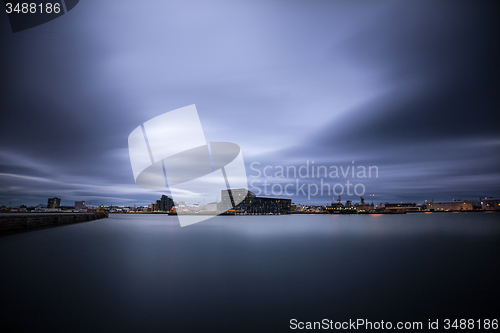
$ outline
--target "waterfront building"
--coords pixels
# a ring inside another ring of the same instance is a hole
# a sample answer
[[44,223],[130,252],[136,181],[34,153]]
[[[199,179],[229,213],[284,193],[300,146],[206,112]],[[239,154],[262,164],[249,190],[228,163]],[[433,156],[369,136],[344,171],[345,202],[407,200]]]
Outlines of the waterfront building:
[[255,202],[247,207],[246,212],[249,213],[255,213],[253,212],[261,213],[286,214],[290,212],[291,206],[291,199],[278,198],[274,198],[256,197]]
[[221,201],[219,209],[220,212],[225,212],[234,209],[235,203],[234,205],[235,199],[240,203],[241,207],[245,206],[252,202],[252,198],[256,198],[254,193],[243,188],[239,188],[241,189],[221,190]]
[[436,202],[432,201],[427,205],[427,209],[431,211],[462,211],[473,210],[473,207],[472,202],[459,200],[460,201],[455,201],[447,202]]
[[337,202],[333,198],[332,203],[328,206],[324,206],[324,212],[332,214],[355,214],[359,212],[361,213],[368,212],[373,210],[373,204],[366,203],[364,198],[360,197],[361,203],[357,203],[353,205],[351,200],[347,200],[345,206],[341,202],[341,198],[339,194]]
[[291,211],[297,211],[295,212],[304,211],[307,209],[307,206],[299,204],[294,204],[292,203],[291,207]]
[[207,204],[201,207],[201,210],[205,212],[213,212],[213,213],[217,212],[217,202],[210,202],[212,203],[207,203]]
[[174,203],[172,199],[165,195],[163,195],[160,199],[153,203],[148,206],[148,211],[154,212],[155,211],[167,211],[165,212],[171,211],[175,204]]
[[415,203],[384,203],[385,211],[394,212],[411,212],[420,211],[420,207]]
[[338,200],[336,203],[334,199],[332,199],[332,202],[330,206],[325,206],[324,209],[325,213],[330,214],[357,214],[358,210],[354,207],[352,205],[352,201],[347,199],[345,207],[341,202],[341,198],[339,194]]
[[[221,190],[221,199],[222,199],[219,212],[239,213],[246,214],[286,214],[290,212],[291,206],[291,199],[277,198],[257,197],[254,193],[243,188],[239,189],[227,190]],[[235,202],[241,201],[238,205],[234,205]]]
[[75,201],[75,209],[79,210],[87,208],[85,206],[85,201]]
[[500,210],[500,198],[492,198],[486,199],[485,197],[485,199],[481,201],[481,204],[482,210],[492,211],[493,210]]
[[365,199],[362,197],[360,197],[361,203],[359,204],[355,204],[354,208],[358,211],[367,212],[372,210],[373,209],[373,205],[371,205],[365,202]]
[[152,203],[148,206],[147,211],[148,212],[153,212],[159,210],[157,209],[157,205],[156,203]]
[[158,206],[158,210],[163,211],[171,211],[174,206],[174,204],[173,199],[165,195],[162,195]]
[[60,205],[61,199],[56,197],[52,198],[49,198],[48,201],[47,208],[51,209],[55,209],[60,207]]

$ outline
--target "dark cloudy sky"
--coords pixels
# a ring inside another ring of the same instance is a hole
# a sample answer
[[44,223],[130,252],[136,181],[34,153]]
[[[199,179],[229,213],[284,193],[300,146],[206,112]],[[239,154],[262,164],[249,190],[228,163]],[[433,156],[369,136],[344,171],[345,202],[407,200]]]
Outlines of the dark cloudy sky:
[[[131,131],[144,122],[165,112],[196,103],[207,141],[233,141],[240,146],[247,166],[254,162],[272,166],[302,166],[308,161],[327,166],[376,165],[379,169],[379,178],[353,181],[365,184],[367,195],[375,193],[375,202],[472,199],[482,196],[500,196],[500,25],[500,8],[495,1],[203,1],[100,1],[82,0],[72,11],[51,22],[13,34],[6,14],[0,15],[1,86],[0,91],[0,205],[45,204],[48,197],[59,196],[65,205],[80,200],[109,204],[147,204],[158,198],[161,192],[141,189],[134,182],[127,147],[127,138]],[[293,197],[293,202],[325,204],[331,201],[330,195],[311,198]],[[269,183],[288,183],[288,179],[268,179]],[[301,179],[302,182],[317,183],[319,179]],[[256,173],[246,168],[250,181]],[[330,180],[334,183],[345,183],[345,179]]]

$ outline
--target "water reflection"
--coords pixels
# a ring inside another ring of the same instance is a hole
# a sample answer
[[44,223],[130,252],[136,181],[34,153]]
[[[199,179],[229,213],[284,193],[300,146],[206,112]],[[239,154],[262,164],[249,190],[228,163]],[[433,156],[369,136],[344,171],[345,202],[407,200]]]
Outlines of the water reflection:
[[488,304],[500,296],[500,289],[496,279],[499,272],[499,214],[433,214],[344,216],[326,215],[256,216],[220,216],[182,229],[175,217],[162,215],[111,215],[109,219],[0,237],[0,294],[3,300],[2,322],[30,331],[130,331],[147,330],[192,331],[198,330],[237,331],[288,331],[289,319],[307,320],[365,318],[376,320],[420,320],[449,316],[456,318],[485,318],[495,314]]

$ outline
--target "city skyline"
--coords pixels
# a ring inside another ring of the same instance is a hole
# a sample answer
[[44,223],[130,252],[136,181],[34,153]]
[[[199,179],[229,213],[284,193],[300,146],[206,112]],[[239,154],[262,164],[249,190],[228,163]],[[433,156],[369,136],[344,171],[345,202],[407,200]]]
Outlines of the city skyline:
[[[224,211],[231,208],[227,205],[233,205],[228,201],[227,194],[228,190],[221,190],[221,194],[220,198],[213,201],[208,200],[204,200],[196,202],[174,201],[169,196],[162,194],[160,199],[154,200],[146,204],[105,204],[96,202],[92,202],[63,200],[56,197],[47,199],[47,204],[30,205],[22,204],[15,206],[10,201],[8,205],[0,205],[0,210],[5,209],[17,209],[21,208],[38,209],[68,209],[73,207],[75,209],[93,209],[97,207],[134,208],[142,208],[163,207],[158,211],[170,211],[172,207],[176,208],[181,207],[206,207],[220,204],[225,207]],[[340,195],[331,199],[331,201],[324,204],[313,204],[309,202],[293,202],[292,199],[285,196],[278,197],[274,196],[261,196],[260,199],[271,200],[286,200],[291,204],[303,207],[321,207],[349,205],[367,205],[373,207],[382,207],[389,205],[411,204],[417,207],[426,206],[435,202],[444,204],[467,203],[472,207],[475,206],[474,210],[498,210],[500,198],[496,197],[481,197],[470,199],[454,198],[450,200],[425,200],[421,202],[415,201],[400,202],[374,201],[374,194],[370,194],[369,199],[365,196],[360,196],[356,199],[351,196],[343,197]],[[229,191],[245,191],[255,197],[257,195],[247,189],[232,189]],[[371,199],[371,204],[365,201]],[[492,206],[487,209],[486,205]],[[476,208],[482,206],[484,208]]]
[[[500,140],[497,90],[500,74],[498,64],[500,32],[492,2],[468,3],[430,2],[401,3],[390,1],[371,3],[332,2],[298,3],[283,2],[207,4],[201,1],[192,4],[203,10],[193,12],[187,3],[156,2],[156,13],[138,4],[114,1],[101,4],[82,3],[58,19],[13,35],[6,14],[0,20],[2,47],[0,178],[0,205],[41,204],[49,197],[60,197],[65,202],[83,201],[122,205],[148,203],[166,192],[141,189],[135,185],[127,149],[127,136],[138,125],[167,111],[193,104],[197,104],[207,141],[237,142],[241,147],[251,191],[251,180],[266,181],[266,176],[256,177],[250,165],[300,167],[313,160],[316,165],[337,166],[363,165],[378,167],[379,177],[363,179],[367,197],[373,193],[379,202],[469,199],[500,196]],[[335,195],[318,195],[308,200],[307,195],[297,195],[291,201],[306,204],[327,204]],[[273,184],[292,184],[297,178],[275,178]],[[306,183],[320,185],[320,178],[309,178]]]

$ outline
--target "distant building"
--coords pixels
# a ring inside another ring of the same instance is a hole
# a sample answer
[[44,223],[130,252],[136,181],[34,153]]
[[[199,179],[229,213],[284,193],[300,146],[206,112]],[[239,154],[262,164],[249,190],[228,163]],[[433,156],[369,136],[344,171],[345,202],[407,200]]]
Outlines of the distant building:
[[415,203],[385,203],[384,207],[386,211],[399,212],[405,212],[420,211],[420,207]]
[[47,208],[52,209],[59,208],[60,206],[61,199],[56,197],[52,198],[49,198],[48,201]]
[[373,204],[366,203],[364,198],[360,197],[361,203],[357,203],[353,205],[351,200],[347,200],[345,205],[342,204],[340,194],[337,200],[333,199],[331,204],[324,207],[322,210],[329,214],[355,214],[359,212],[362,213],[369,212],[374,209]]
[[225,212],[233,209],[235,205],[234,204],[235,197],[239,202],[246,199],[246,197],[250,197],[249,202],[248,200],[243,204],[249,204],[252,199],[250,198],[255,198],[255,194],[247,189],[241,188],[242,189],[221,190],[221,198],[220,211]]
[[203,210],[207,212],[217,212],[217,202],[210,202],[212,203],[207,203],[204,207],[203,205]]
[[163,211],[171,211],[174,206],[174,202],[173,202],[172,198],[169,197],[165,195],[162,195],[158,206],[158,210]]
[[365,199],[362,197],[360,197],[361,203],[355,205],[355,209],[359,211],[371,211],[373,207],[368,204],[369,203],[365,203]]
[[149,205],[147,210],[150,211],[171,211],[175,204],[172,199],[165,195],[162,195],[161,199],[157,200],[153,203]]
[[291,207],[291,211],[304,211],[307,207],[303,205],[299,204],[292,204]]
[[[221,202],[219,211],[222,212],[236,213],[251,214],[287,214],[291,208],[291,199],[258,197],[252,192],[242,188],[243,189],[225,190],[221,190]],[[241,203],[234,205],[235,201]]]
[[481,206],[483,210],[491,211],[494,210],[500,210],[500,198],[492,198],[486,199],[485,197],[485,199],[481,201]]
[[462,211],[473,210],[473,207],[472,202],[466,201],[462,201],[440,202],[436,202],[432,201],[427,204],[427,209],[431,211]]
[[75,209],[79,210],[87,208],[85,206],[85,201],[75,201]]

